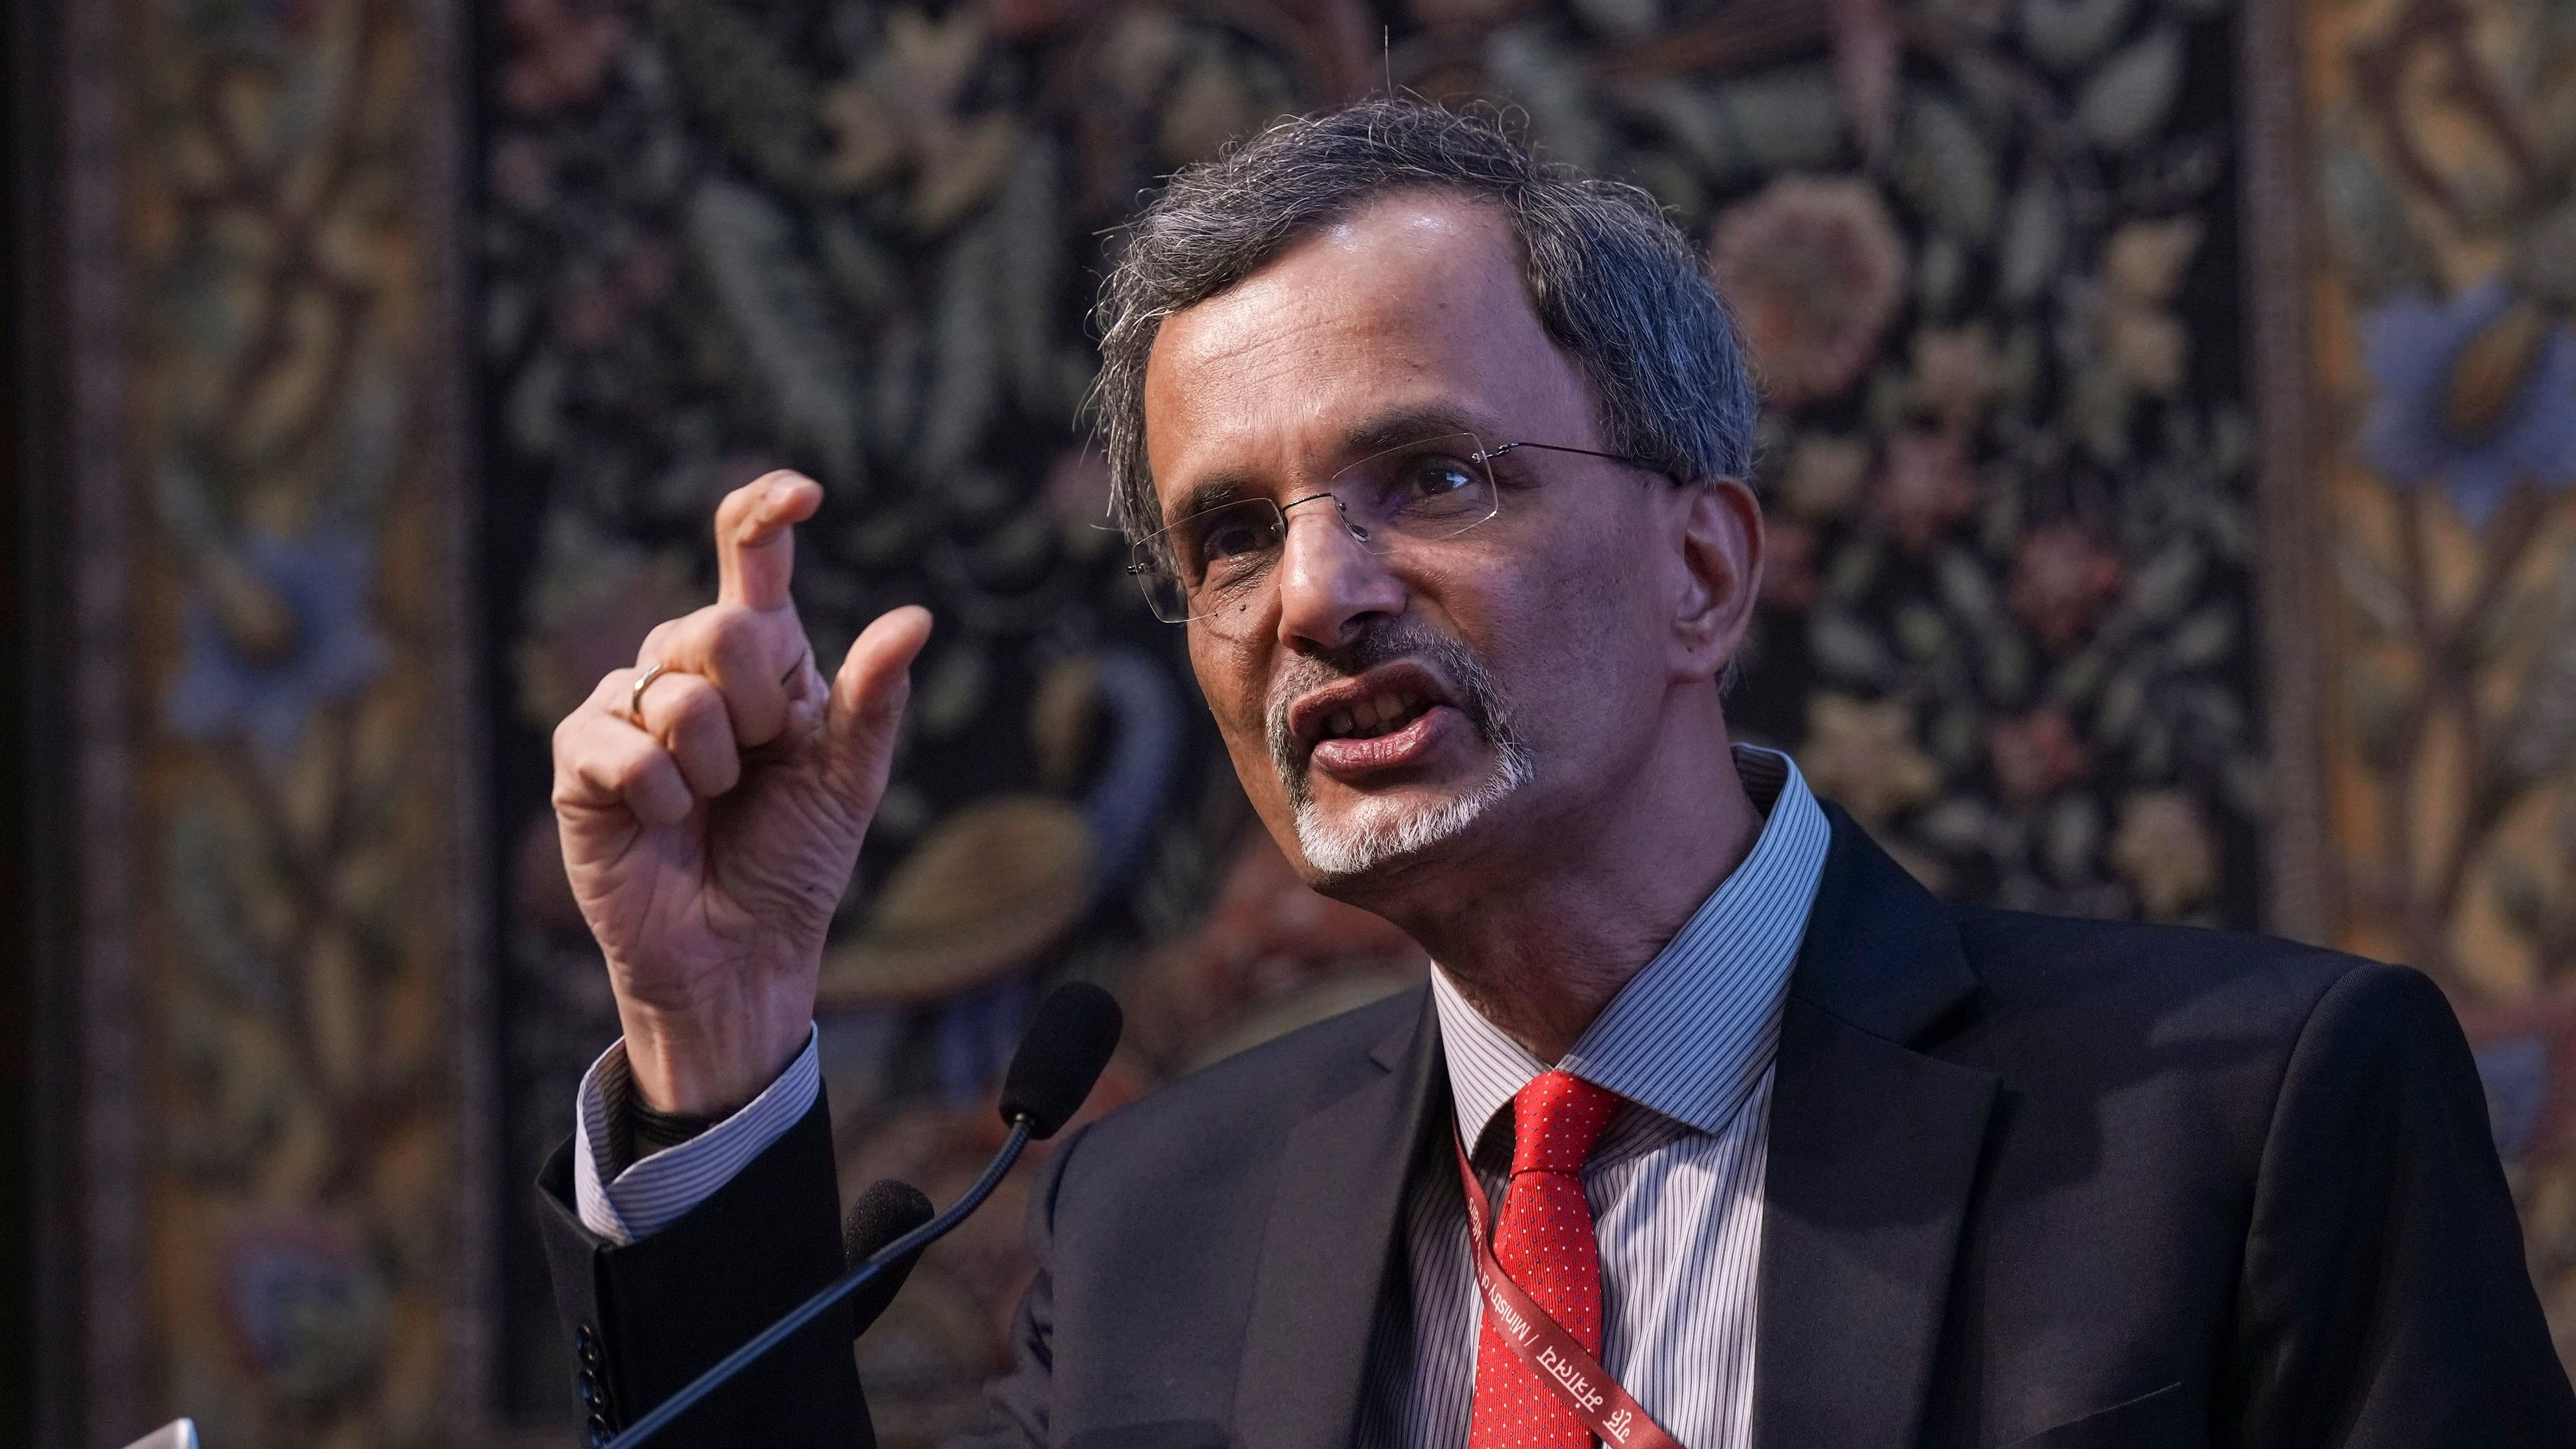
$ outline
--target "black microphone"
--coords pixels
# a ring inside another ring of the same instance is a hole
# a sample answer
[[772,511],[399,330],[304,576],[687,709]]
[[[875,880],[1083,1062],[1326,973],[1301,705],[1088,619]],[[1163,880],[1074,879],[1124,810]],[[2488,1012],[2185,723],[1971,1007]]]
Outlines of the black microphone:
[[1007,1070],[999,1100],[1000,1115],[1006,1123],[1028,1122],[1033,1139],[1050,1138],[1078,1111],[1112,1056],[1121,1034],[1124,1017],[1114,997],[1096,985],[1076,981],[1059,986],[1041,1002]]
[[[909,1183],[885,1178],[867,1188],[846,1214],[844,1225],[845,1263],[852,1268],[864,1266],[868,1259],[931,1219],[935,1210],[925,1195]],[[884,1312],[918,1261],[923,1249],[917,1249],[893,1261],[852,1296],[851,1304],[853,1336],[861,1334]]]
[[752,1363],[852,1293],[951,1230],[985,1200],[1030,1140],[1051,1137],[1078,1110],[1114,1051],[1124,1020],[1114,1000],[1098,986],[1075,981],[1058,987],[1040,1003],[1006,1074],[1000,1113],[1011,1128],[1007,1139],[978,1180],[947,1211],[902,1235],[727,1356],[611,1440],[607,1449],[633,1449]]

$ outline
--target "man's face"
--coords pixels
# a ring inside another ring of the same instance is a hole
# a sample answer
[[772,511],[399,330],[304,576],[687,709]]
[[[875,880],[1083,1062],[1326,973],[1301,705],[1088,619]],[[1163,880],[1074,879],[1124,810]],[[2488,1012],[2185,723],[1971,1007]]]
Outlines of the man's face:
[[[1599,459],[1517,448],[1490,464],[1499,510],[1489,521],[1437,543],[1363,545],[1325,500],[1296,507],[1263,588],[1241,613],[1189,625],[1194,669],[1255,808],[1315,883],[1354,891],[1397,870],[1481,850],[1519,856],[1646,754],[1672,670],[1668,648],[1673,569],[1660,564],[1683,491],[1644,471]],[[1442,433],[1473,432],[1488,451],[1515,440],[1603,450],[1592,399],[1575,365],[1547,339],[1522,287],[1514,235],[1497,210],[1442,194],[1387,197],[1300,244],[1231,290],[1165,321],[1148,362],[1145,386],[1146,445],[1165,521],[1179,520],[1212,501],[1257,495],[1284,505],[1315,496],[1338,471],[1377,450]]]

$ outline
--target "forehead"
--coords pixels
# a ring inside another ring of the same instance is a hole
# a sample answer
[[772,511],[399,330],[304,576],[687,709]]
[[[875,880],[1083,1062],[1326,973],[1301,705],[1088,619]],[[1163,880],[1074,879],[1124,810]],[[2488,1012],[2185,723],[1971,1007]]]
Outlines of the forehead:
[[1148,460],[1165,507],[1219,471],[1246,475],[1249,486],[1280,489],[1333,462],[1375,419],[1402,414],[1444,415],[1487,431],[1502,425],[1558,441],[1571,428],[1589,432],[1583,390],[1575,367],[1550,343],[1531,306],[1521,277],[1518,243],[1505,216],[1492,205],[1440,194],[1401,194],[1380,200],[1304,240],[1232,289],[1164,321],[1147,364],[1144,401]]

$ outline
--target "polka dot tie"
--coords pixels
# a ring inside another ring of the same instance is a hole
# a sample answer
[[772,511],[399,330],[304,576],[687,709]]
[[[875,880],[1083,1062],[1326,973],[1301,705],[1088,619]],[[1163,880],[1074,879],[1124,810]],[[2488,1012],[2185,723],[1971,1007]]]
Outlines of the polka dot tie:
[[[1530,1081],[1514,1098],[1515,1141],[1510,1179],[1492,1243],[1499,1267],[1596,1359],[1602,1348],[1603,1316],[1601,1275],[1595,1225],[1578,1175],[1619,1100],[1616,1094],[1564,1072],[1551,1070]],[[1470,1449],[1589,1449],[1595,1440],[1581,1420],[1504,1341],[1488,1308],[1480,1330],[1469,1440]]]

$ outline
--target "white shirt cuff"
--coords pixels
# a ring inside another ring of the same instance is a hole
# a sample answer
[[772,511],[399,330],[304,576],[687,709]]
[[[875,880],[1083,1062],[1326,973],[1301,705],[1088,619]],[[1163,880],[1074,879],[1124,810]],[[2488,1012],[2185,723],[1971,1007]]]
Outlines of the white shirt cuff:
[[574,1202],[583,1225],[597,1235],[625,1246],[651,1235],[707,1200],[798,1122],[812,1107],[821,1089],[816,1030],[811,1028],[804,1048],[771,1085],[744,1107],[689,1141],[642,1158],[611,1178],[605,1171],[611,1120],[626,1109],[632,1081],[622,1039],[607,1049],[584,1074],[579,1088],[574,1149]]

